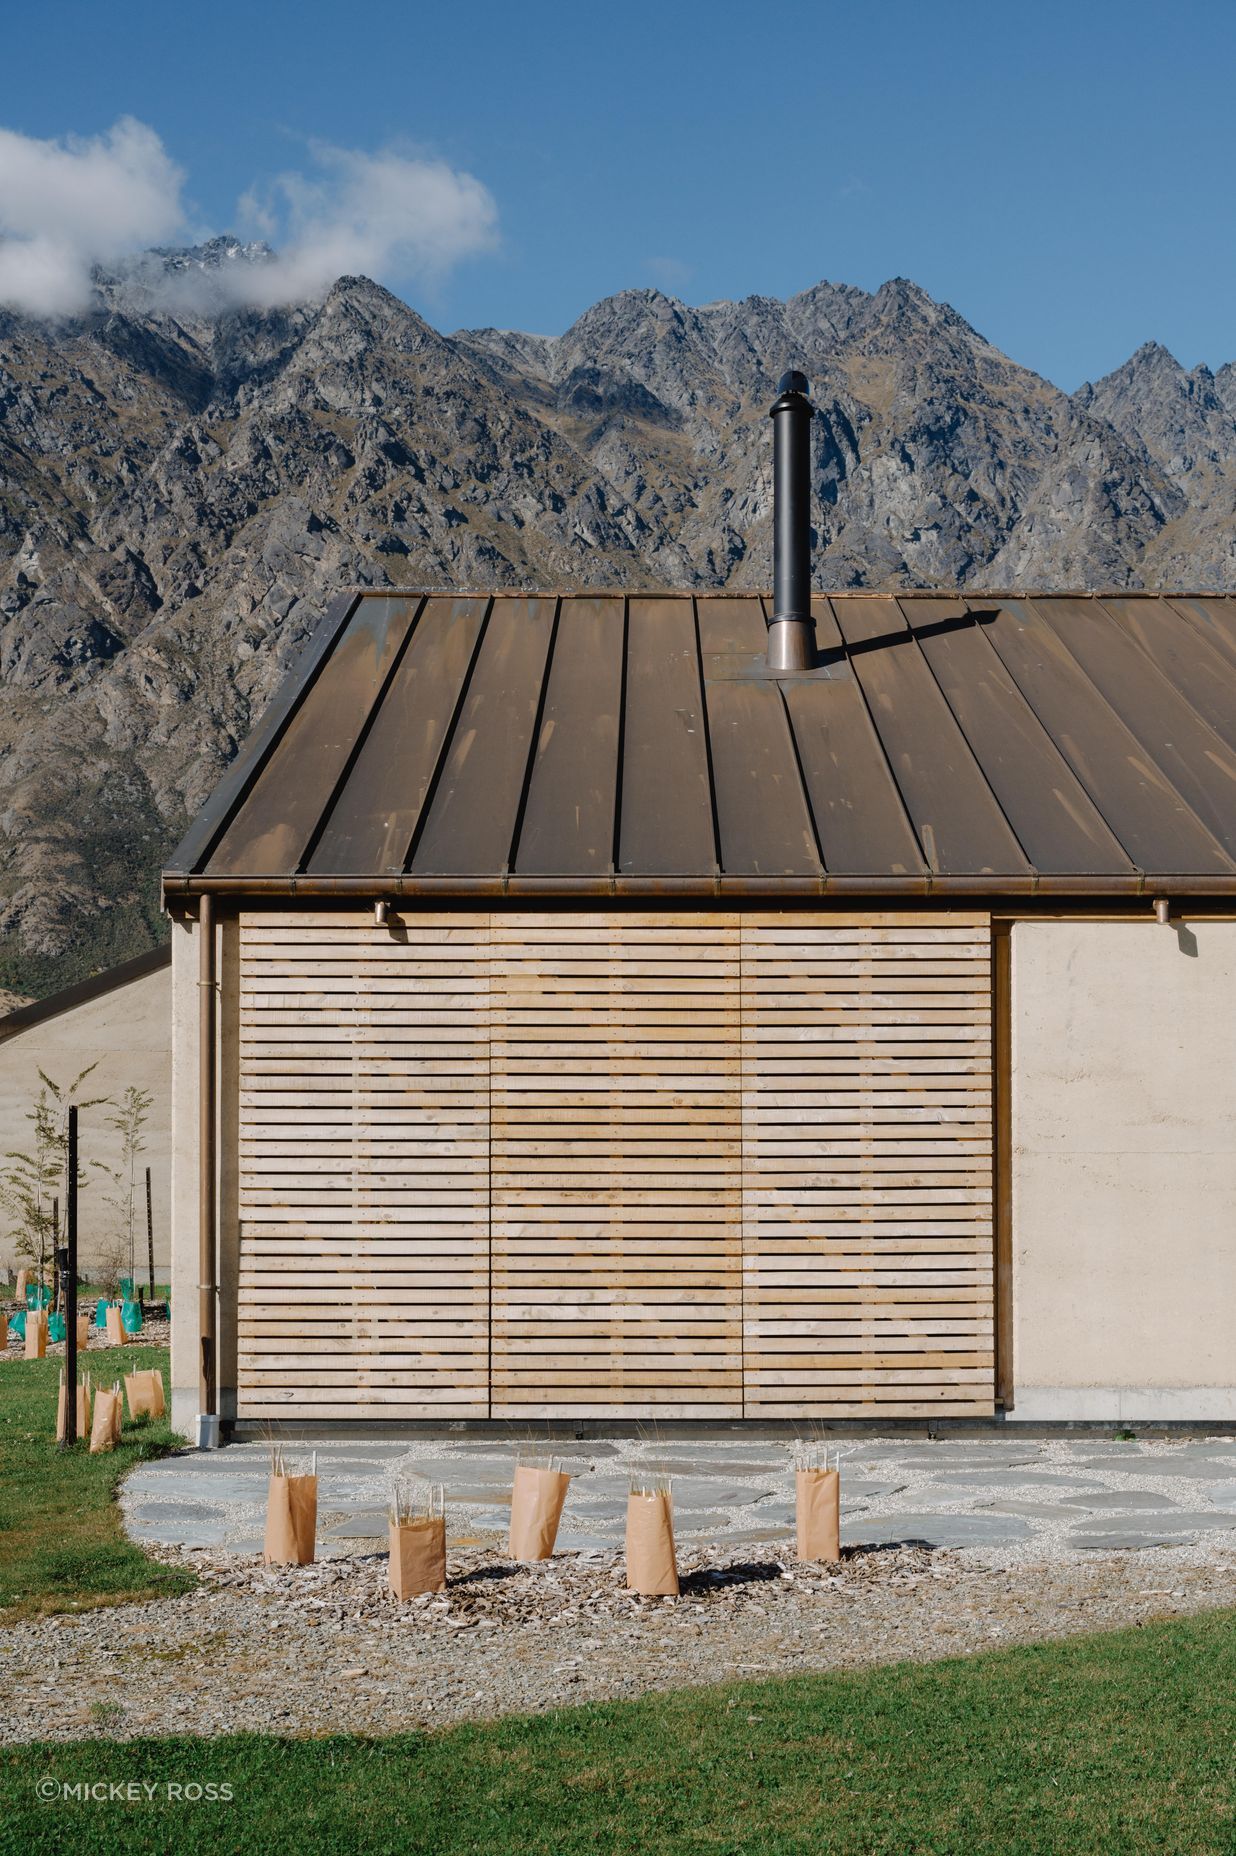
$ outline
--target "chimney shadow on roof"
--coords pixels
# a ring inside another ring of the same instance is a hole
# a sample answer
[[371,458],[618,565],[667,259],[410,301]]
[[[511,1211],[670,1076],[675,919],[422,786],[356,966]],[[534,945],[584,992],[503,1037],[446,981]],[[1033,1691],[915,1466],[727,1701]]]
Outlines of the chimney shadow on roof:
[[908,622],[904,630],[883,633],[871,638],[857,641],[844,648],[833,647],[818,651],[816,661],[818,665],[836,663],[887,648],[967,630],[993,623],[998,616],[998,609],[985,608],[912,626]]

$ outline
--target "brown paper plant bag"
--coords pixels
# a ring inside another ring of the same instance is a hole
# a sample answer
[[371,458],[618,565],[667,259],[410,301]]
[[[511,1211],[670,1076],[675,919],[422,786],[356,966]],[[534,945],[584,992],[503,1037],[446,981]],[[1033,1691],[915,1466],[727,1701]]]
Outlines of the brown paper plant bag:
[[828,1468],[826,1455],[822,1465],[814,1455],[803,1456],[796,1460],[796,1547],[799,1560],[821,1563],[837,1563],[841,1557],[839,1536],[840,1514],[839,1481],[839,1458],[836,1468]]
[[15,1294],[15,1299],[24,1305],[30,1273],[28,1269],[22,1268],[17,1271]]
[[124,1382],[131,1420],[143,1415],[155,1419],[164,1415],[166,1407],[161,1374],[157,1369],[126,1374]]
[[106,1333],[107,1345],[125,1345],[126,1338],[123,1328],[121,1307],[117,1304],[111,1304],[105,1310]]
[[89,1346],[91,1319],[87,1313],[77,1316],[77,1346],[79,1351],[87,1351]]
[[317,1490],[316,1451],[312,1455],[308,1473],[293,1473],[280,1445],[272,1449],[264,1543],[264,1564],[269,1565],[306,1565],[314,1563],[316,1546]]
[[634,1479],[629,1490],[626,1524],[626,1588],[642,1595],[678,1596],[679,1586],[673,1530],[671,1485],[669,1478],[663,1475],[652,1475]]
[[442,1484],[409,1485],[397,1481],[389,1514],[389,1553],[388,1582],[393,1596],[401,1602],[418,1595],[443,1591],[446,1585],[446,1565],[444,1491]]
[[44,1358],[46,1354],[48,1329],[48,1318],[46,1310],[28,1310],[27,1315],[25,1333],[25,1356],[27,1360]]
[[[76,1433],[78,1441],[85,1441],[89,1438],[91,1427],[91,1403],[90,1378],[87,1374],[84,1381],[78,1385],[76,1395],[77,1416]],[[56,1433],[57,1442],[64,1442],[66,1428],[67,1392],[65,1371],[62,1367],[60,1375]]]
[[110,1389],[100,1388],[94,1396],[92,1421],[90,1435],[90,1454],[102,1453],[113,1449],[121,1438],[121,1388],[118,1380]]
[[570,1476],[561,1470],[559,1459],[552,1456],[545,1459],[521,1457],[517,1459],[513,1480],[508,1550],[512,1558],[521,1561],[541,1561],[551,1559]]
[[0,1312],[0,1351],[7,1349],[8,1339],[8,1317],[6,1312]]

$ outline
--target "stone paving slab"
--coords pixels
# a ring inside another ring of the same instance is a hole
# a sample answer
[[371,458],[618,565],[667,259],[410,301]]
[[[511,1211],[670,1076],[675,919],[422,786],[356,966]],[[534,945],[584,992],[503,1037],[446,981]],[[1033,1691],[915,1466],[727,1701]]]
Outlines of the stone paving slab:
[[930,1466],[935,1481],[941,1485],[973,1486],[992,1489],[1046,1486],[1080,1489],[1095,1486],[1094,1479],[1061,1473],[1013,1468],[989,1468],[982,1466],[959,1470],[938,1470],[934,1464]]
[[1030,1539],[1031,1531],[1025,1520],[1017,1517],[999,1517],[988,1514],[946,1514],[916,1513],[866,1517],[843,1522],[841,1532],[842,1544],[892,1544],[905,1541],[920,1541],[936,1546],[966,1546],[1002,1544]]
[[1068,1537],[1068,1546],[1085,1551],[1103,1551],[1110,1552],[1172,1546],[1179,1544],[1179,1540],[1165,1534],[1141,1533],[1131,1530],[1122,1530],[1090,1534],[1074,1534]]
[[1146,1489],[1101,1489],[1082,1494],[1061,1497],[1062,1505],[1097,1510],[1117,1509],[1128,1510],[1154,1510],[1174,1508],[1177,1504],[1172,1497]]
[[564,1520],[573,1515],[591,1525],[608,1520],[625,1520],[627,1509],[627,1492],[585,1496],[576,1494],[573,1489],[568,1491],[564,1511]]
[[1175,1510],[1167,1512],[1155,1512],[1147,1524],[1158,1530],[1174,1534],[1221,1530],[1231,1532],[1236,1536],[1236,1523],[1231,1514],[1202,1510],[1181,1511]]
[[[1156,1513],[1141,1525],[1132,1518],[1125,1527],[1106,1520],[1078,1529],[1069,1537],[1071,1544],[1088,1547],[1094,1539],[1123,1546],[1137,1546],[1168,1541],[1177,1544],[1190,1540],[1197,1533],[1221,1529],[1232,1530],[1234,1525],[1231,1516],[1217,1515],[1208,1511]],[[1152,1541],[1144,1537],[1151,1533],[1155,1536]]]
[[182,1544],[190,1537],[194,1546],[205,1547],[220,1546],[225,1543],[229,1531],[226,1521],[196,1520],[191,1525],[184,1521],[161,1517],[142,1521],[139,1538],[149,1543],[168,1546]]
[[327,1538],[356,1540],[371,1539],[388,1540],[388,1511],[384,1509],[361,1512],[350,1516],[345,1520],[328,1527],[325,1532]]
[[1028,1518],[1049,1521],[1067,1521],[1071,1524],[1076,1522],[1078,1510],[1065,1507],[1057,1503],[1012,1499],[1005,1499],[983,1505],[982,1512],[1004,1515],[1020,1515]]
[[673,1480],[673,1497],[675,1509],[696,1506],[727,1508],[747,1505],[761,1497],[773,1494],[776,1490],[768,1485],[773,1481],[765,1468],[764,1486],[744,1486],[718,1480],[694,1477],[684,1477]]
[[702,1454],[689,1456],[655,1456],[649,1459],[662,1473],[675,1477],[697,1477],[701,1470],[720,1471],[730,1477],[767,1477],[773,1468],[781,1470],[790,1465],[789,1455],[779,1464],[771,1462],[767,1456],[762,1460],[743,1460],[736,1457],[732,1460],[727,1456],[706,1457]]
[[1103,1457],[1085,1459],[1085,1467],[1090,1470],[1126,1475],[1132,1473],[1150,1480],[1159,1477],[1178,1477],[1199,1480],[1217,1480],[1229,1474],[1232,1467],[1230,1463],[1183,1455],[1161,1456],[1145,1454],[1139,1457],[1136,1464],[1131,1467],[1128,1459]]
[[1040,1459],[1037,1452],[994,1452],[982,1455],[962,1455],[933,1450],[930,1446],[924,1446],[922,1451],[914,1455],[898,1452],[901,1468],[937,1475],[943,1472],[992,1473],[1034,1464]]
[[190,1524],[222,1522],[225,1518],[225,1511],[219,1507],[193,1502],[180,1502],[174,1500],[148,1504],[137,1508],[134,1512],[136,1520],[162,1526],[171,1523],[186,1523]]

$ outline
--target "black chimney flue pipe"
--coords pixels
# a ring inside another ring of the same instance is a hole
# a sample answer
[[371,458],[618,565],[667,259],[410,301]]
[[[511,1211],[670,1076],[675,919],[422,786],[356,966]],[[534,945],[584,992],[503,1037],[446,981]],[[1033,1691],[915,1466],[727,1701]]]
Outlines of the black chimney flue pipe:
[[814,662],[814,625],[811,615],[810,480],[810,423],[815,411],[808,396],[809,382],[801,372],[790,370],[781,377],[777,399],[769,411],[774,423],[774,605],[768,628],[768,666],[777,673],[810,669]]

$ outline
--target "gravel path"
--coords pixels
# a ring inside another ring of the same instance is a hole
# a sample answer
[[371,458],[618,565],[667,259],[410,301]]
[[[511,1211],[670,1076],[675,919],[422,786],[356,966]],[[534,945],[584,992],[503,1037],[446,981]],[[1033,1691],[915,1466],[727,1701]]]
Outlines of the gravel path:
[[851,1550],[839,1569],[803,1567],[786,1560],[783,1540],[734,1551],[679,1550],[684,1592],[676,1601],[635,1599],[625,1592],[620,1554],[563,1555],[542,1566],[512,1566],[490,1548],[453,1549],[447,1593],[398,1607],[385,1593],[385,1556],[370,1552],[294,1570],[264,1571],[258,1562],[164,1548],[158,1557],[195,1566],[204,1583],[184,1598],[17,1625],[0,1638],[0,1737],[6,1742],[175,1732],[208,1735],[246,1730],[285,1734],[384,1733],[726,1680],[843,1669],[902,1659],[924,1660],[1196,1612],[1232,1602],[1236,1589],[1236,1549],[1209,1543],[1026,1566],[991,1565],[976,1553],[909,1547]]

